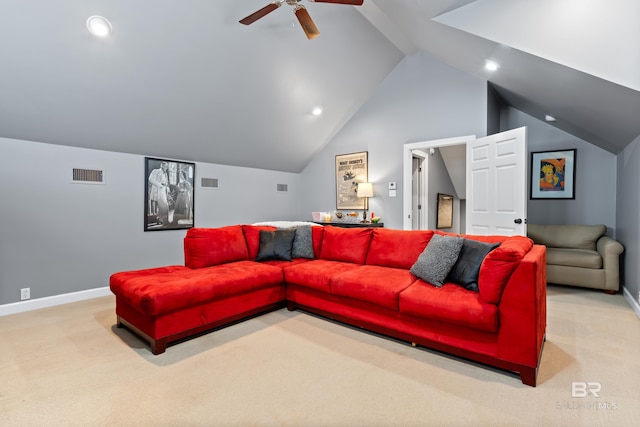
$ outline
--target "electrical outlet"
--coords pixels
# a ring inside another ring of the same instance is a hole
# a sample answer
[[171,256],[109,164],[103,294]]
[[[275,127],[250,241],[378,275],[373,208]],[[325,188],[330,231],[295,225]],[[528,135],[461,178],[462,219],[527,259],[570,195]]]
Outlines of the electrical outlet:
[[30,288],[22,288],[20,291],[20,299],[22,300],[26,300],[30,299]]

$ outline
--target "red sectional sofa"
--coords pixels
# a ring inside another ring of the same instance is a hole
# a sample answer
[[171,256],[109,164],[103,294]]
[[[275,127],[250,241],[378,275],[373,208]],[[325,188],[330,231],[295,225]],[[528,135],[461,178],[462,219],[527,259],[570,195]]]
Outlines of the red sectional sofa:
[[546,326],[546,252],[544,246],[535,245],[529,238],[518,236],[461,236],[467,239],[500,244],[487,254],[480,267],[477,292],[450,282],[438,288],[413,275],[410,269],[435,234],[447,234],[436,231],[409,231],[374,228],[311,227],[314,258],[294,258],[290,261],[279,260],[255,261],[261,250],[261,231],[274,231],[274,226],[236,225],[218,228],[191,228],[184,239],[185,265],[160,267],[112,274],[109,285],[116,298],[117,325],[127,327],[149,342],[154,354],[163,353],[169,343],[286,306],[289,310],[300,309],[379,333],[519,374],[524,384],[535,386]]

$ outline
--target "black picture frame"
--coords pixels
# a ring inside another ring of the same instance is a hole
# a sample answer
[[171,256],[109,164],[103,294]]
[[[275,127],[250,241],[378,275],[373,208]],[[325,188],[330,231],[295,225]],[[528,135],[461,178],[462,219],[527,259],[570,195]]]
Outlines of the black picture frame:
[[560,150],[531,152],[531,175],[530,200],[558,199],[570,200],[575,199],[576,161],[577,149],[564,149]]
[[436,227],[437,229],[448,228],[453,228],[453,200],[455,198],[451,195],[441,193],[437,193],[437,220]]
[[184,229],[192,228],[194,224],[195,210],[195,193],[194,189],[195,171],[195,163],[150,157],[145,157],[145,182],[144,205],[144,231],[154,231]]

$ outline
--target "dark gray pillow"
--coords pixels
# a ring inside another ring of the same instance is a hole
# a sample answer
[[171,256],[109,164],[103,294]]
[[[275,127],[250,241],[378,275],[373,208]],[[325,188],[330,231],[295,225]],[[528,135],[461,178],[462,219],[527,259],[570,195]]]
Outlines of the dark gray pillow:
[[481,265],[484,259],[489,252],[498,247],[501,243],[487,243],[468,239],[464,239],[463,245],[458,258],[448,275],[446,281],[458,284],[469,290],[478,292],[478,278]]
[[445,278],[457,260],[463,244],[464,239],[456,236],[446,236],[435,234],[431,239],[410,270],[412,274],[429,283],[437,287],[441,287],[444,283]]
[[290,261],[292,258],[292,248],[295,235],[295,229],[278,229],[272,231],[260,230],[260,240],[259,249],[256,261],[275,260],[285,260]]
[[295,236],[293,241],[292,256],[294,258],[314,258],[313,242],[312,237],[312,231],[311,226],[300,226],[295,228]]

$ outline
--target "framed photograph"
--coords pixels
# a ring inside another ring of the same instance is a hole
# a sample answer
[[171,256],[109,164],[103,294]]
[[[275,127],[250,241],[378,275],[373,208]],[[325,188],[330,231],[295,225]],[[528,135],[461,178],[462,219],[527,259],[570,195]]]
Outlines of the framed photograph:
[[194,226],[194,193],[195,163],[184,162],[154,158],[145,157],[145,194],[144,217],[144,231],[187,229]]
[[577,149],[568,149],[564,150],[536,152],[531,152],[531,186],[530,199],[575,199],[576,155]]
[[436,227],[437,229],[448,228],[453,228],[453,196],[447,194],[437,193],[437,222]]
[[336,184],[336,206],[338,210],[363,209],[368,209],[368,197],[357,198],[357,191],[358,183],[364,182],[368,182],[368,152],[355,153],[340,155],[336,155],[335,160]]

